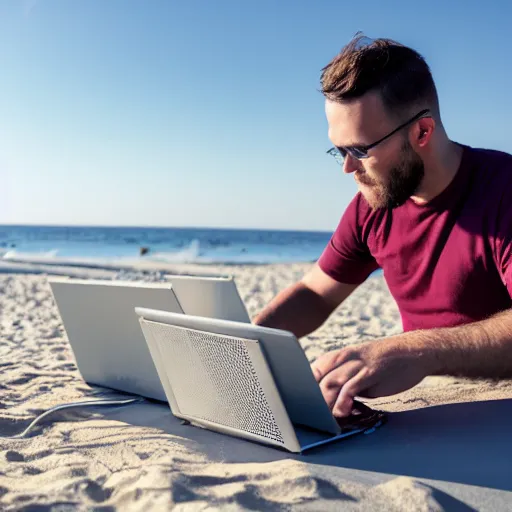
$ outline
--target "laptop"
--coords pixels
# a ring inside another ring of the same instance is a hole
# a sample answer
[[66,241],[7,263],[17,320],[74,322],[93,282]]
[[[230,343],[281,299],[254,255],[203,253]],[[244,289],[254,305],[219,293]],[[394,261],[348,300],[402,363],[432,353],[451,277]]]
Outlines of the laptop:
[[140,306],[174,312],[205,316],[214,316],[242,322],[250,322],[247,311],[238,293],[234,280],[229,278],[169,276],[168,282],[156,283],[78,279],[66,277],[49,277],[49,283],[80,372],[86,382],[161,401],[168,401],[133,308]]
[[332,442],[360,433],[372,431],[384,421],[384,414],[363,406],[345,421],[337,421],[328,407],[302,348],[294,335],[290,332],[243,323],[188,315],[137,307],[135,311],[152,357],[161,379],[173,415],[197,426],[299,453],[320,445]]
[[190,315],[229,320],[251,324],[251,320],[237,288],[235,281],[232,276],[223,277],[219,276],[212,277],[177,275],[166,275],[165,279],[172,285],[173,290],[180,305],[185,314]]

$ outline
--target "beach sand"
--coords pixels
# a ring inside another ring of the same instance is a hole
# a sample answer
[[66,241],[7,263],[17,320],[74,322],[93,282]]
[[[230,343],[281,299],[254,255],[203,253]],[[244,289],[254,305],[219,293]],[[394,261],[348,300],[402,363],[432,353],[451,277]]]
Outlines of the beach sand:
[[[99,269],[20,266],[4,266],[0,279],[0,431],[0,509],[5,510],[103,510],[340,510],[512,510],[512,449],[508,438],[512,391],[511,381],[491,382],[440,377],[428,378],[407,393],[368,402],[370,406],[390,412],[390,422],[370,436],[359,436],[317,449],[308,455],[296,455],[179,423],[166,405],[147,402],[120,408],[69,411],[48,419],[23,439],[6,438],[22,431],[41,412],[56,405],[93,398],[98,391],[81,380],[44,272],[94,277],[151,280],[164,278],[165,271]],[[382,276],[371,277],[316,332],[300,341],[310,362],[328,350],[401,332],[400,317]],[[260,266],[207,266],[182,265],[165,268],[170,273],[233,274],[241,295],[252,317],[277,293],[301,277],[310,264]]]

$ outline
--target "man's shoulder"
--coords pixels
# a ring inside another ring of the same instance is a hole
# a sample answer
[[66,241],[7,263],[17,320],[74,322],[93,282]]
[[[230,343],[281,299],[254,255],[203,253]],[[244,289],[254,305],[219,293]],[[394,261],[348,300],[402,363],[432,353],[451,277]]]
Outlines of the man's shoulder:
[[475,155],[479,155],[479,156],[492,158],[497,160],[502,159],[512,161],[512,154],[501,150],[490,148],[466,146],[464,146],[469,150]]
[[512,178],[512,154],[497,149],[479,148],[468,147],[470,154],[470,160],[473,166],[475,166],[481,176],[491,178],[502,178],[507,180]]
[[512,154],[500,150],[483,148],[468,148],[470,152],[470,161],[473,172],[473,181],[472,188],[479,202],[484,201],[489,207],[494,203],[510,200],[512,207]]

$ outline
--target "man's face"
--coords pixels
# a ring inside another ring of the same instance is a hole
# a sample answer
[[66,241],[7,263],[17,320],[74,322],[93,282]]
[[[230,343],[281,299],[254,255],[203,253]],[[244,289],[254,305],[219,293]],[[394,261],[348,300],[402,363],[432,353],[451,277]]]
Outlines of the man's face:
[[[345,173],[354,173],[355,180],[362,194],[373,209],[384,208],[393,208],[401,205],[418,190],[424,175],[424,162],[410,145],[408,137],[408,128],[404,128],[368,152],[368,158],[358,160],[347,154],[343,167]],[[339,103],[326,100],[326,113],[329,129],[329,138],[336,147],[368,145],[380,139],[392,131],[406,119],[400,121],[391,118],[386,112],[377,93],[368,93],[362,97],[349,102]]]

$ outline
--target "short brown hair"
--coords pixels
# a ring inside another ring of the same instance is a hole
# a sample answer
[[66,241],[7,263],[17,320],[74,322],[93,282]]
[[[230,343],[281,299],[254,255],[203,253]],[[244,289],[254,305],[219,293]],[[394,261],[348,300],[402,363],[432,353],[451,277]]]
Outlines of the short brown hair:
[[353,38],[329,64],[322,69],[321,80],[321,91],[328,100],[341,102],[360,97],[370,91],[379,91],[385,108],[392,114],[396,114],[420,104],[425,105],[438,114],[439,110],[437,91],[429,67],[422,56],[416,51],[390,39],[378,39],[372,40],[359,33]]

